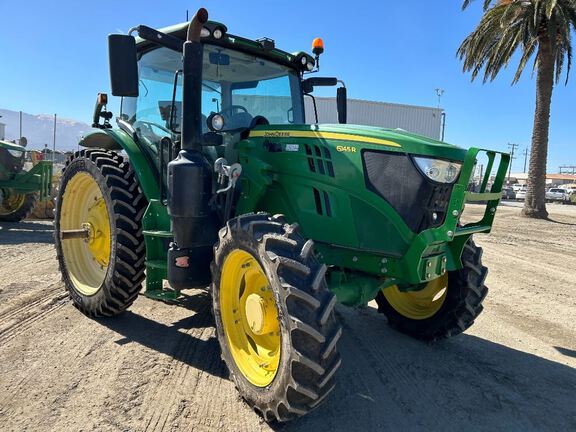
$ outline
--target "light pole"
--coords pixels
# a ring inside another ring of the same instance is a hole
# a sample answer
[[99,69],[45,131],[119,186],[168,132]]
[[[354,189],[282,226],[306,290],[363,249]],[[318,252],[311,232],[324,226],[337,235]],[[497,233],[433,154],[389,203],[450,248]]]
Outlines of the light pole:
[[439,110],[441,106],[441,99],[443,95],[445,92],[445,90],[441,88],[437,88],[435,89],[438,99],[438,106]]
[[55,163],[56,157],[55,153],[56,151],[56,132],[57,118],[57,114],[54,114],[53,133],[53,147],[52,162]]

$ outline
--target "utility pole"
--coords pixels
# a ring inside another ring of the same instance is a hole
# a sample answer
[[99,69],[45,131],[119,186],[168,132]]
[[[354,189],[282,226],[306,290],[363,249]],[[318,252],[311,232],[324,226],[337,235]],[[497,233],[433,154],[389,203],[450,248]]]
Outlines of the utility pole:
[[56,143],[56,128],[57,116],[58,115],[54,114],[53,137],[53,152],[52,159],[53,163],[55,163],[55,159]]
[[516,148],[520,147],[519,146],[519,144],[512,143],[508,143],[508,146],[510,150],[511,161],[510,163],[508,177],[508,185],[510,182],[511,172],[513,161],[515,158],[514,156]]
[[19,111],[19,140],[18,140],[20,143],[20,139],[22,138],[22,111]]
[[525,157],[524,164],[524,171],[522,172],[526,173],[527,165],[527,161],[529,153],[528,148],[526,148],[523,153],[524,157]]

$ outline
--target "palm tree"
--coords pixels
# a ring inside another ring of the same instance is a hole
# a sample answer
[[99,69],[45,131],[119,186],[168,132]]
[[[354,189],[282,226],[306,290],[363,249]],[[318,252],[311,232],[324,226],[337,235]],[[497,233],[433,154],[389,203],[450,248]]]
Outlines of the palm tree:
[[[512,84],[517,83],[530,59],[534,56],[533,70],[537,73],[536,92],[536,104],[526,198],[522,214],[528,217],[544,219],[548,217],[545,202],[545,186],[551,101],[554,85],[558,83],[561,77],[564,64],[566,64],[566,82],[568,81],[572,56],[571,32],[576,28],[576,0],[483,0],[484,14],[478,26],[463,42],[458,50],[459,59],[464,61],[464,71],[472,73],[472,81],[481,73],[484,72],[484,83],[494,80],[502,68],[506,68],[516,51],[520,51],[521,56]],[[464,0],[463,9],[467,8],[473,0]]]

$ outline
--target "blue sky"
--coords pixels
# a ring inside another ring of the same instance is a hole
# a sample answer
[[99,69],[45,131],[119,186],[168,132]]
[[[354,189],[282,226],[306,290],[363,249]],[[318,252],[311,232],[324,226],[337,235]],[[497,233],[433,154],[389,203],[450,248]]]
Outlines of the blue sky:
[[[137,24],[161,27],[185,20],[186,8],[192,12],[201,5],[209,10],[211,19],[225,23],[231,33],[253,38],[267,36],[276,40],[278,46],[288,51],[309,50],[313,37],[322,36],[327,49],[322,59],[322,75],[340,77],[346,82],[351,98],[430,106],[437,106],[436,87],[445,89],[442,105],[447,113],[446,141],[466,147],[475,146],[505,150],[509,142],[520,143],[520,153],[530,144],[535,96],[535,81],[528,70],[519,84],[511,86],[513,67],[501,74],[495,82],[483,86],[481,81],[471,83],[469,75],[464,74],[455,53],[462,40],[477,24],[481,14],[481,1],[465,12],[461,12],[461,0],[415,0],[408,2],[370,1],[339,2],[323,0],[309,1],[239,1],[215,0],[195,1],[165,0],[157,3],[130,0],[107,2],[0,0],[0,14],[2,33],[0,41],[0,107],[34,114],[55,113],[63,117],[89,122],[97,91],[109,91],[106,35],[124,31]],[[553,101],[550,140],[549,172],[557,172],[559,165],[576,165],[576,74],[568,85],[556,87]],[[513,171],[523,171],[523,157],[514,162]]]

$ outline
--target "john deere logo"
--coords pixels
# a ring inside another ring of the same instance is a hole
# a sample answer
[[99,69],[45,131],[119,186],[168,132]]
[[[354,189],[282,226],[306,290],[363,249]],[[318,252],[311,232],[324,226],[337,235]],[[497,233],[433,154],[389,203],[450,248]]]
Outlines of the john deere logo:
[[266,131],[264,134],[265,137],[278,138],[289,137],[291,136],[289,132],[271,131]]

